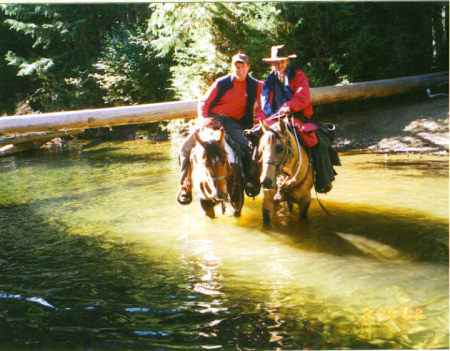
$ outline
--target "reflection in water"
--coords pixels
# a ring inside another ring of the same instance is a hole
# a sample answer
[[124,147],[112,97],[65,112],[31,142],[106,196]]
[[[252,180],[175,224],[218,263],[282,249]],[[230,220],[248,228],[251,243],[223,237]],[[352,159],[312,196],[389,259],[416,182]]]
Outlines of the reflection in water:
[[352,244],[358,249],[361,250],[362,254],[373,257],[377,259],[387,259],[392,260],[398,258],[400,255],[399,251],[395,249],[388,245],[383,244],[379,242],[366,238],[357,235],[345,233],[335,233]]
[[246,200],[242,217],[234,218],[231,211],[213,220],[204,216],[197,199],[189,207],[176,204],[177,176],[176,146],[135,142],[101,143],[0,159],[0,343],[7,349],[153,349],[157,348],[304,349],[448,348],[448,162],[444,158],[395,155],[343,155],[333,191],[319,197],[333,216],[327,216],[313,200],[308,221],[298,222],[298,209],[282,209],[270,229],[262,229],[261,197]]

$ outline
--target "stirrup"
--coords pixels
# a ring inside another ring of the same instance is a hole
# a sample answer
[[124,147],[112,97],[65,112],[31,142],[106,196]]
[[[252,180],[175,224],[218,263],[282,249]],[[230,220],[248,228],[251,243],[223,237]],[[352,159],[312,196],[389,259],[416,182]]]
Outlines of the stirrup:
[[260,192],[260,187],[250,182],[246,182],[244,186],[244,188],[245,192],[248,197],[256,197]]
[[192,192],[188,191],[185,187],[182,187],[179,191],[177,195],[177,201],[182,205],[187,205],[191,203],[192,201]]
[[315,190],[319,193],[329,193],[327,192],[331,191],[332,187],[332,183],[330,183],[322,187],[316,187]]

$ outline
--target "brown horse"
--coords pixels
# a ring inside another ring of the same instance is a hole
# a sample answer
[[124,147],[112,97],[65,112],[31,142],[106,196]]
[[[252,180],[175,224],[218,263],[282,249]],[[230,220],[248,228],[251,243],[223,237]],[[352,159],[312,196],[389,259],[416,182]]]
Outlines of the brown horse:
[[213,119],[207,119],[202,126],[194,135],[196,144],[191,153],[191,158],[193,185],[200,199],[201,205],[206,215],[212,218],[216,217],[215,216],[214,206],[221,202],[223,214],[225,211],[225,202],[229,202],[233,208],[234,216],[240,216],[244,201],[244,193],[242,173],[239,162],[237,160],[236,156],[225,140],[225,132],[222,126],[218,122]]
[[270,127],[263,122],[261,122],[263,133],[258,146],[258,152],[260,156],[261,166],[261,174],[260,179],[264,192],[263,207],[263,221],[265,225],[270,224],[271,214],[279,210],[281,202],[287,201],[291,210],[292,208],[292,203],[297,203],[299,207],[301,219],[306,219],[309,206],[311,199],[311,189],[313,185],[313,172],[311,163],[306,149],[299,143],[297,135],[289,129],[284,121],[281,119]]

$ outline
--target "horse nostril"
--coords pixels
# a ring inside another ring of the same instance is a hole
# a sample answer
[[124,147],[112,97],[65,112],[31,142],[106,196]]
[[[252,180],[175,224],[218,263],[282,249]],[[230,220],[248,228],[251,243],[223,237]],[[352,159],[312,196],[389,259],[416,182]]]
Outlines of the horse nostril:
[[270,189],[272,188],[272,181],[268,178],[266,177],[262,183],[263,188]]

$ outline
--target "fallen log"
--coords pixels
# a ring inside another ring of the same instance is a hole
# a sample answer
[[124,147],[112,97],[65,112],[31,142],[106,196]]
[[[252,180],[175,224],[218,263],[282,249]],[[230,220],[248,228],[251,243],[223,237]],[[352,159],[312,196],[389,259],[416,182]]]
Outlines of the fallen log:
[[311,103],[314,105],[324,104],[376,97],[383,97],[401,94],[420,89],[425,90],[429,88],[448,84],[448,71],[431,74],[405,77],[401,78],[381,80],[367,82],[347,84],[333,86],[314,88],[311,89]]
[[0,137],[0,157],[9,155],[24,151],[32,150],[36,150],[48,142],[56,138],[64,136],[80,134],[84,130],[74,130],[70,131],[55,132],[41,133],[35,133],[9,137]]
[[[54,131],[106,127],[122,125],[155,122],[167,120],[197,117],[197,100],[188,101],[170,102],[121,107],[83,110],[77,111],[65,111],[52,113],[36,114],[28,116],[12,116],[0,118],[0,134]],[[311,101],[313,105],[325,104],[335,102],[386,96],[404,93],[419,89],[430,88],[448,83],[448,72],[441,72],[431,74],[351,84],[316,88],[311,88]]]
[[18,144],[19,145],[10,144],[0,147],[0,156],[5,156],[24,151],[32,150],[36,150],[50,140],[45,140],[47,141],[34,142],[30,142]]
[[51,131],[94,128],[154,122],[180,118],[192,118],[196,116],[197,108],[197,101],[180,101],[120,107],[71,111],[64,111],[51,113],[35,114],[28,116],[13,116],[0,118],[0,134]]
[[45,143],[55,138],[66,136],[79,134],[83,133],[83,130],[73,130],[69,131],[50,132],[44,133],[32,133],[14,136],[2,137],[0,135],[0,146],[3,145],[13,144],[14,145],[30,143],[38,143],[42,141]]

